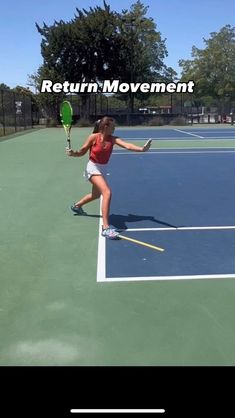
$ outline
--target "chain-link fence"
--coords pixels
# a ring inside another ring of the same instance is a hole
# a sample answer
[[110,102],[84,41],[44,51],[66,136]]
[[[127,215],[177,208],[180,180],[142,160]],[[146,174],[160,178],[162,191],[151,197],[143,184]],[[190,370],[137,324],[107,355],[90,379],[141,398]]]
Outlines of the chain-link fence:
[[166,94],[161,96],[161,104],[149,105],[143,100],[134,100],[133,112],[128,106],[129,102],[127,96],[121,99],[112,95],[108,96],[101,94],[92,94],[86,95],[86,100],[83,104],[83,95],[79,95],[68,95],[64,98],[70,101],[72,105],[74,113],[74,123],[85,123],[86,119],[91,122],[105,115],[113,116],[119,124],[136,125],[136,124],[155,125],[159,126],[169,124],[177,125],[198,124],[233,123],[235,118],[235,111],[231,103],[223,104],[223,112],[220,106],[209,106],[197,105],[193,99],[188,100],[188,96],[181,94]]
[[31,98],[25,95],[16,93],[6,90],[0,90],[0,137],[14,133],[23,130],[32,128],[32,107]]

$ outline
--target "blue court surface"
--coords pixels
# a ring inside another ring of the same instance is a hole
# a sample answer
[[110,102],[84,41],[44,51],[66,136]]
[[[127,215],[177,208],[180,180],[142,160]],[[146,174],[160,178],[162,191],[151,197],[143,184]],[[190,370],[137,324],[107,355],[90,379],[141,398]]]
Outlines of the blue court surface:
[[[234,140],[235,136],[235,127],[230,125],[222,126],[216,127],[201,127],[189,126],[185,127],[159,128],[151,127],[153,128],[148,128],[148,134],[152,139],[161,140],[177,140],[182,139],[187,141],[191,139],[212,140],[216,140],[229,139]],[[115,135],[120,135],[123,139],[128,140],[128,139],[141,140],[146,139],[146,129],[136,128],[127,129],[125,128],[117,128],[115,131]]]
[[119,149],[114,152],[109,165],[108,180],[113,192],[110,214],[110,223],[121,231],[124,236],[162,248],[164,253],[140,244],[134,243],[123,239],[112,241],[99,238],[97,280],[98,282],[153,280],[210,279],[235,278],[235,150],[231,148],[191,149],[152,149],[147,153],[133,153]]

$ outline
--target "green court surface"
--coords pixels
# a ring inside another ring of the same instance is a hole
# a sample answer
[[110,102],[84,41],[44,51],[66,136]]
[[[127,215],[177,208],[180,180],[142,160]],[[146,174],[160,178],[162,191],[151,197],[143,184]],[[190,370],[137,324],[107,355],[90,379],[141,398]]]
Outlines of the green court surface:
[[[96,282],[99,224],[99,200],[86,207],[90,217],[75,217],[68,208],[74,201],[90,191],[90,185],[84,181],[82,174],[88,157],[70,158],[65,155],[65,135],[62,127],[34,131],[0,142],[0,330],[0,366],[21,366],[67,366],[95,365],[100,366],[144,366],[235,365],[235,318],[234,313],[235,279],[211,280],[100,283]],[[153,141],[153,147],[200,147],[207,146],[235,147],[235,140],[208,141],[162,141]],[[92,129],[87,128],[73,128],[71,137],[73,149],[78,149]]]

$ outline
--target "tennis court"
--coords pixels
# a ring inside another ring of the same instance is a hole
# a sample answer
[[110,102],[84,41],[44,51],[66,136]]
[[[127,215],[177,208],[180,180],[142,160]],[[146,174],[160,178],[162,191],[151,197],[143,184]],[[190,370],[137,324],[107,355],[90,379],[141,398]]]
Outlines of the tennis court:
[[[127,237],[164,248],[164,253],[127,240],[107,241],[100,236],[100,202],[96,201],[86,207],[89,216],[79,218],[70,211],[70,204],[89,191],[89,187],[82,175],[88,158],[68,158],[64,153],[65,141],[63,129],[46,129],[35,131],[0,142],[1,268],[0,316],[1,320],[0,365],[148,365],[152,366],[185,365],[235,365],[234,315],[235,271],[234,251],[235,247],[235,130],[232,126],[210,127],[149,128],[119,128],[115,130],[122,138],[142,144],[149,138],[153,139],[151,151],[142,155],[118,148],[111,158],[108,180],[113,190],[110,221]],[[71,137],[73,149],[78,149],[92,129],[86,128],[73,128]]]

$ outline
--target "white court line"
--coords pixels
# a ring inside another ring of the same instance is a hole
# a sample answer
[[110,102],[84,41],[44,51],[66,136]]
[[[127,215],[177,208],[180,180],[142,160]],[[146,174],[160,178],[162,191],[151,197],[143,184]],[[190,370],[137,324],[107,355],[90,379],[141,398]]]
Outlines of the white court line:
[[[217,137],[219,136],[213,137],[202,137],[195,135],[199,138],[197,139],[190,139],[190,143],[192,143],[194,141],[199,141],[204,143],[205,142],[216,141],[217,139],[221,139],[230,141],[234,141],[235,139],[235,138],[225,137],[226,136]],[[176,142],[178,141],[182,142],[189,142],[189,139],[178,137],[159,137],[155,138],[151,137],[152,141]],[[137,140],[141,140],[146,141],[151,138],[147,137],[141,138],[139,138],[121,137],[125,140],[128,141],[134,140],[133,141]]]
[[107,277],[103,277],[105,278],[99,280],[99,282],[126,282],[147,281],[156,281],[183,280],[187,280],[208,279],[222,279],[235,278],[235,273],[233,274],[228,274],[200,275],[196,275],[174,276],[150,276],[138,277],[140,276],[134,277],[113,277],[111,278]]
[[[218,279],[235,278],[235,273],[229,274],[198,275],[160,276],[148,276],[140,277],[142,276],[128,277],[106,277],[106,249],[105,245],[106,239],[99,234],[99,241],[97,277],[97,282],[127,282],[146,281],[183,280],[206,279]],[[184,227],[156,228],[131,228],[124,231],[127,232],[135,232],[156,231],[160,232],[167,231],[176,231],[205,230],[235,230],[235,225],[229,226],[217,226],[195,227]],[[101,218],[99,232],[101,233]]]
[[190,133],[189,132],[177,129],[174,129],[175,131],[183,133],[189,135],[197,137],[203,139],[204,137],[194,134]]
[[[172,137],[164,137],[160,136],[162,137],[155,137],[157,138],[151,137],[147,137],[139,138],[135,137],[135,138],[126,137],[122,137],[123,140],[128,141],[142,140],[146,142],[147,141],[150,139],[153,141],[159,141],[170,142],[175,141],[173,142],[182,141],[189,142],[189,139],[184,138]],[[190,139],[190,143],[195,140],[196,142],[196,139]],[[197,140],[203,142],[205,142],[200,139]],[[232,138],[227,138],[230,139]]]
[[70,412],[73,413],[116,413],[121,414],[119,413],[124,413],[124,414],[128,413],[132,414],[137,413],[139,414],[144,413],[150,414],[159,413],[165,413],[165,409],[71,409]]
[[104,281],[103,279],[106,277],[106,238],[101,236],[102,228],[102,215],[101,211],[102,199],[102,195],[100,198],[100,211],[99,228],[98,246],[97,271],[97,282]]
[[[235,150],[221,150],[212,151],[214,150],[208,151],[203,150],[199,151],[194,150],[192,151],[161,151],[161,149],[157,150],[159,151],[152,151],[144,153],[144,155],[159,154],[157,155],[172,154],[212,154],[217,153],[215,154],[224,153],[235,153]],[[130,153],[130,151],[124,152],[120,151],[122,152],[115,152],[111,155],[125,155],[136,156],[140,156],[140,154],[138,153],[132,152],[134,153]],[[220,148],[222,147],[217,147]]]
[[[146,141],[151,138],[147,137],[126,137],[122,136],[122,139],[127,140],[141,140]],[[153,138],[151,137],[152,140],[158,140],[159,138],[160,137],[156,138]],[[169,136],[167,137],[165,137],[169,139],[169,137]]]
[[[230,138],[231,137],[219,136],[212,136],[208,137],[204,136],[203,138],[202,136],[203,140],[199,138],[198,140],[196,139],[191,139],[190,142],[195,141],[193,140],[201,141],[201,142],[214,141],[218,140],[218,139],[226,141],[226,140],[229,141],[234,141],[235,139],[234,137]],[[178,141],[187,141],[189,140],[177,138]]]
[[[211,147],[212,146],[191,146],[191,145],[187,147],[186,146],[178,147],[179,146],[173,147],[169,147],[171,148],[165,147],[158,147],[156,148],[151,146],[150,151],[151,153],[151,150],[156,150],[160,151],[164,150],[168,151],[175,150],[183,151],[186,150],[193,150],[191,151],[198,150],[200,151],[207,150],[214,152],[212,151],[216,150],[226,150],[229,152],[234,152],[235,146],[230,146],[232,145],[227,146],[223,146],[219,145]],[[119,149],[115,148],[114,153],[119,153]],[[193,141],[189,143],[191,144],[193,142],[199,142],[196,140],[191,140]],[[206,142],[204,141],[200,141],[204,143]],[[126,152],[129,153],[130,153],[130,151]],[[122,152],[121,149],[120,152]],[[182,140],[185,141],[187,140]],[[148,151],[147,154],[149,153]]]
[[[170,280],[180,280],[203,279],[214,279],[235,278],[235,273],[231,274],[197,275],[175,276],[157,276],[135,277],[114,277],[110,278],[106,277],[106,238],[101,236],[102,226],[102,217],[100,217],[99,224],[98,254],[97,267],[97,282],[124,282],[147,281]],[[151,231],[175,231],[179,230],[183,231],[190,230],[231,230],[235,229],[235,226],[223,226],[189,227],[184,227],[156,228],[147,228],[129,229],[125,230],[126,232]],[[137,153],[132,153],[128,152],[124,154],[132,155],[140,155]],[[102,198],[100,200],[100,215],[101,211]],[[120,154],[124,153],[117,153],[114,155]],[[157,152],[158,156],[161,153]],[[213,152],[219,152],[218,150]],[[167,155],[170,152],[166,152]]]
[[235,135],[235,130],[233,131],[218,131],[212,130],[214,131],[206,130],[208,131],[199,130],[194,131],[197,132],[197,133],[202,135],[203,134],[205,135],[210,134],[211,136],[214,135],[221,135],[230,136]]
[[136,232],[155,231],[181,231],[200,230],[234,230],[235,228],[235,226],[231,225],[233,226],[208,226],[180,227],[166,227],[160,228],[162,227],[156,228],[129,228],[124,231],[125,232]]

